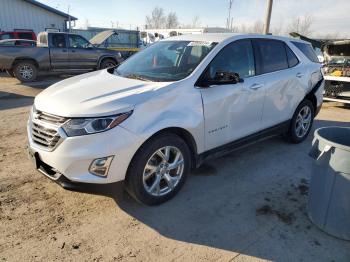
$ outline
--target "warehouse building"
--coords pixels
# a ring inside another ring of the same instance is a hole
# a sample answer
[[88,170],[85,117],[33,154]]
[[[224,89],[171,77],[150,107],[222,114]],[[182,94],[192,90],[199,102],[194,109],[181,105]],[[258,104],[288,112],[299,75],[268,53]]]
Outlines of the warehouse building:
[[0,0],[0,31],[13,31],[17,29],[28,29],[33,30],[36,34],[47,29],[58,29],[61,31],[66,31],[69,26],[69,21],[71,21],[73,27],[74,21],[78,19],[65,13],[34,0]]

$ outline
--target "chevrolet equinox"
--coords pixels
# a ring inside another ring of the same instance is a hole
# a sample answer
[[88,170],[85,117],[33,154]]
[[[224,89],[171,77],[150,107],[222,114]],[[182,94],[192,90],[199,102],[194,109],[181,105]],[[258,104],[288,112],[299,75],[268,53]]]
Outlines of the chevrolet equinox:
[[28,152],[37,169],[50,178],[63,184],[104,184],[125,180],[126,189],[136,200],[149,205],[159,204],[173,197],[183,186],[189,172],[211,157],[227,153],[244,145],[274,135],[282,134],[293,143],[300,143],[308,136],[315,116],[321,108],[324,82],[320,64],[310,44],[301,40],[264,35],[220,34],[203,34],[199,35],[184,35],[166,39],[152,45],[131,57],[117,67],[76,76],[56,83],[39,94],[35,99],[28,122]]

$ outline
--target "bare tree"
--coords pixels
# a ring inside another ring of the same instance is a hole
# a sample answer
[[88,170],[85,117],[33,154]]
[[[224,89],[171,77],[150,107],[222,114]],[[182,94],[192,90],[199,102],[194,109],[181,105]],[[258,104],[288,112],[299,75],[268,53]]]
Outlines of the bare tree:
[[85,19],[84,26],[82,26],[86,29],[90,27],[90,23],[88,19]]
[[271,33],[274,35],[283,35],[284,31],[283,28],[283,24],[281,23],[277,26],[275,26],[271,28]]
[[177,28],[179,25],[177,14],[175,12],[171,12],[167,15],[166,22],[166,28]]
[[340,35],[339,32],[334,32],[334,33],[318,34],[316,37],[320,39],[338,39],[345,38],[345,37]]
[[260,21],[256,21],[253,25],[251,29],[250,28],[251,33],[263,34],[264,30],[264,24],[263,22],[259,20]]
[[262,21],[258,20],[259,21],[255,21],[254,24],[249,26],[249,25],[244,24],[236,25],[232,28],[233,32],[246,33],[256,33],[260,34],[263,33],[264,25]]
[[201,22],[199,17],[197,16],[196,16],[192,19],[192,23],[191,28],[199,28],[201,26]]
[[312,25],[314,20],[312,16],[310,15],[303,15],[305,16],[297,17],[291,22],[287,28],[287,33],[294,32],[307,36],[311,34],[312,32]]
[[150,29],[158,28],[162,28],[166,27],[166,17],[164,13],[164,9],[159,7],[155,7],[152,11],[151,15],[150,16],[146,16],[146,27]]

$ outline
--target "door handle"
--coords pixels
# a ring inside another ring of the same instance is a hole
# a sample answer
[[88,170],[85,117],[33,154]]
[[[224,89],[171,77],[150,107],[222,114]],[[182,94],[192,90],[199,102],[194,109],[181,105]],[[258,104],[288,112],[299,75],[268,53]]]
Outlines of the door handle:
[[297,72],[296,77],[300,78],[304,76],[304,74],[302,73],[298,73]]
[[250,86],[250,89],[256,90],[264,86],[262,85],[264,84],[254,84]]

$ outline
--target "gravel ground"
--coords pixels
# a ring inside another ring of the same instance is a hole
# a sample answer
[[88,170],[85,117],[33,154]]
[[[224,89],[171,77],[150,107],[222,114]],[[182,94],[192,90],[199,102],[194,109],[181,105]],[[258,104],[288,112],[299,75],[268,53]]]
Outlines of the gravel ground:
[[[308,220],[306,209],[309,177],[312,160],[308,157],[312,136],[302,144],[296,145],[287,144],[280,138],[274,138],[254,145],[221,158],[206,163],[192,174],[180,194],[169,202],[157,207],[148,207],[138,204],[123,191],[122,183],[88,188],[81,192],[67,191],[34,170],[26,155],[26,123],[29,110],[34,98],[42,89],[55,82],[57,78],[46,79],[32,85],[21,85],[17,80],[0,75],[0,233],[0,261],[50,261],[54,260],[77,261],[258,261],[262,260],[285,261],[350,261],[350,243],[331,237],[320,230]],[[350,109],[335,103],[325,103],[313,127],[335,125],[350,126]]]

